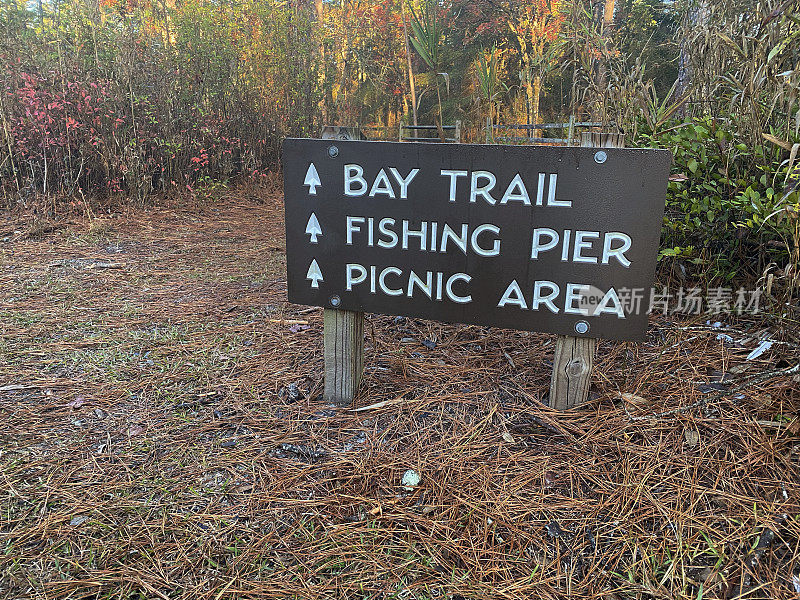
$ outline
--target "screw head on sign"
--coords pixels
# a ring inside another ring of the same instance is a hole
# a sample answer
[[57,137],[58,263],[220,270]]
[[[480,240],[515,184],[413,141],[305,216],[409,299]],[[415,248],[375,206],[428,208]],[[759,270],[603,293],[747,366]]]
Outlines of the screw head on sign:
[[341,302],[341,298],[337,295],[332,295],[329,301],[330,301],[331,306],[336,307],[340,306]]
[[339,155],[339,150],[337,146],[333,145],[328,148],[328,154],[330,158],[335,158]]
[[607,153],[604,151],[599,151],[594,155],[594,159],[598,164],[602,164],[606,162],[607,158]]
[[588,332],[589,330],[589,324],[585,321],[580,321],[575,324],[575,331],[579,334],[584,334]]

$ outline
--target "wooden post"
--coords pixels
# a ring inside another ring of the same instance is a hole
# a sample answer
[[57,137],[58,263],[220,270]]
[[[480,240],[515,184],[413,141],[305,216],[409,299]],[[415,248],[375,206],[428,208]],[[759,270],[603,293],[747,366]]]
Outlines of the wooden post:
[[[324,399],[328,402],[343,405],[352,403],[363,373],[364,336],[364,313],[337,309],[324,309],[323,321],[324,359]],[[354,133],[346,128],[325,127],[321,139],[357,139],[363,136],[357,127]],[[401,123],[400,128],[401,139],[403,128]]]
[[575,119],[575,115],[570,115],[568,131],[567,137],[568,141],[567,145],[572,147],[574,139],[574,135],[575,125],[574,127]]
[[594,357],[596,349],[596,338],[580,338],[569,336],[558,336],[554,354],[550,391],[550,406],[561,411],[582,404],[588,396]]
[[364,335],[364,313],[344,310],[324,309],[324,359],[325,367],[324,400],[337,404],[350,404],[354,399],[363,371]]
[[[555,348],[550,390],[550,406],[561,411],[584,403],[588,396],[593,364],[597,343],[596,339],[570,336],[558,336]],[[581,147],[598,147],[619,148],[624,147],[624,135],[618,134],[583,132],[581,138]]]
[[456,119],[455,123],[454,138],[454,142],[457,143],[461,143],[461,121]]

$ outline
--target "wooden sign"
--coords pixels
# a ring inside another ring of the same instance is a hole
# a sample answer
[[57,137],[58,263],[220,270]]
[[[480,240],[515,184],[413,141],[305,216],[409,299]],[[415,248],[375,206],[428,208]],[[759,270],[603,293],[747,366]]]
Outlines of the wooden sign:
[[[559,147],[528,147],[286,139],[283,151],[289,301],[343,310],[373,312],[570,335],[621,340],[642,340],[646,326],[648,305],[640,294],[649,294],[655,269],[671,154],[663,150]],[[638,302],[628,302],[636,289]]]

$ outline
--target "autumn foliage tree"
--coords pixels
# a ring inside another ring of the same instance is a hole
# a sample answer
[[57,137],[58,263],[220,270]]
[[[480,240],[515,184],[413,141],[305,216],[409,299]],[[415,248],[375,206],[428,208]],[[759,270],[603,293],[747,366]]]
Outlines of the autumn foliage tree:
[[520,79],[523,83],[526,92],[529,122],[538,123],[539,121],[542,79],[555,63],[558,56],[560,35],[565,19],[560,0],[534,0],[526,3],[510,2],[508,8],[508,26],[513,33],[519,49],[521,64]]
[[[465,38],[468,42],[486,48],[495,44],[506,59],[504,64],[516,67],[515,77],[517,86],[523,91],[525,100],[525,120],[529,123],[539,122],[540,114],[540,102],[544,80],[558,62],[562,40],[561,36],[566,17],[562,0],[524,0],[520,1],[479,0],[466,2],[457,1],[454,6],[464,17],[464,25],[468,33]],[[513,82],[509,80],[509,89]]]

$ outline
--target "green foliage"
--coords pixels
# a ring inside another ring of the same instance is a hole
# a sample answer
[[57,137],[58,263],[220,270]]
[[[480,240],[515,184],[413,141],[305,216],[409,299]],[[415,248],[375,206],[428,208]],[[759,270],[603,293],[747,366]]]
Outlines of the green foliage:
[[478,53],[475,69],[480,97],[487,102],[494,102],[497,96],[498,80],[498,65],[497,48],[494,47],[490,50],[484,50]]
[[627,56],[636,57],[643,64],[647,64],[647,75],[658,94],[664,96],[675,81],[678,74],[677,61],[679,40],[676,31],[679,18],[678,3],[668,2],[661,0],[616,0],[615,23],[615,44],[621,53]]
[[707,117],[676,124],[660,132],[647,131],[647,125],[641,125],[645,131],[637,141],[637,145],[670,149],[674,155],[673,174],[669,181],[661,257],[680,258],[694,265],[697,271],[710,279],[730,280],[738,275],[758,275],[772,262],[785,263],[790,250],[795,221],[792,208],[797,202],[797,191],[785,190],[785,184],[789,179],[791,165],[782,160],[782,149],[769,146],[751,147],[737,140],[730,122]]
[[414,9],[413,5],[410,6],[412,35],[411,42],[427,66],[432,70],[437,71],[440,65],[440,49],[442,37],[442,31],[439,25],[435,7],[429,0],[424,2],[419,12]]
[[442,126],[443,122],[443,106],[438,81],[438,75],[445,77],[448,93],[450,88],[450,78],[447,72],[440,73],[440,49],[442,38],[442,31],[436,11],[438,5],[430,0],[425,0],[419,12],[414,9],[413,5],[410,6],[412,35],[411,40],[420,57],[430,69],[436,91],[439,110],[438,118],[436,123],[440,139],[444,142],[445,136]]

